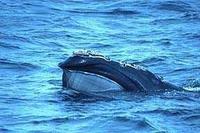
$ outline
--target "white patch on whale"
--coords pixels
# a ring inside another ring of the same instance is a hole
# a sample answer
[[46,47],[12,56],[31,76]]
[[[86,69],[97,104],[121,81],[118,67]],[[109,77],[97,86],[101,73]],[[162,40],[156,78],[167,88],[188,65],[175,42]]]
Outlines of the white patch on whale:
[[93,93],[106,92],[115,90],[123,90],[123,87],[119,85],[119,84],[114,81],[100,75],[95,74],[86,72],[78,71],[64,70],[64,78],[65,78],[64,82],[66,83],[66,87],[80,92]]

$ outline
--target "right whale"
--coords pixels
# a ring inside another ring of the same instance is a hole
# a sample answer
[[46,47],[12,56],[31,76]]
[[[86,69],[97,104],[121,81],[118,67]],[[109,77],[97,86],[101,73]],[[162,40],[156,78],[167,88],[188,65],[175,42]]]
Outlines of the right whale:
[[158,92],[163,92],[175,90],[181,90],[183,89],[165,81],[151,72],[145,69],[135,65],[124,64],[108,59],[101,55],[93,54],[89,52],[77,52],[63,62],[59,63],[59,67],[63,70],[62,82],[64,87],[71,88],[77,91],[90,93],[91,92],[100,92],[110,90],[120,90],[131,91],[140,93],[141,92],[147,93]]

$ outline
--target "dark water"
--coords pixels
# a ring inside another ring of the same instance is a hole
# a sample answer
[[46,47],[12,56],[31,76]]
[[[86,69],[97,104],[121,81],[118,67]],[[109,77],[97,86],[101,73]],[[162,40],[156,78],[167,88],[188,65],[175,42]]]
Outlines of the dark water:
[[[0,0],[0,107],[0,132],[81,132],[103,133],[108,132],[126,132],[130,133],[139,132],[147,132],[194,133],[200,132],[200,95],[199,91],[200,85],[200,0],[176,0],[172,1],[160,0],[31,0],[24,1],[20,0]],[[56,65],[65,59],[75,50],[86,49],[97,51],[113,59],[130,63],[135,63],[145,67],[172,83],[189,89],[194,92],[173,92],[156,95],[137,95],[125,93],[116,94],[117,99],[101,99],[82,97],[71,100],[61,86],[61,71]]]

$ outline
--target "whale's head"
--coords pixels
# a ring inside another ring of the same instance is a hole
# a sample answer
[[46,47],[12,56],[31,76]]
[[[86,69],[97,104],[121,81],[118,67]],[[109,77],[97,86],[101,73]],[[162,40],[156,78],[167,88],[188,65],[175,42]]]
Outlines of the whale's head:
[[109,59],[103,56],[98,54],[93,54],[88,52],[84,53],[80,53],[81,52],[77,53],[74,53],[73,56],[69,57],[68,59],[63,62],[59,63],[59,67],[63,69],[74,70],[78,70],[93,68],[98,65],[104,65],[108,63]]
[[[150,90],[154,91],[155,90],[164,90],[170,88],[177,88],[168,83],[166,83],[160,78],[149,71],[136,66],[128,65],[124,64],[114,61],[108,59],[101,55],[95,54],[93,54],[89,52],[84,53],[80,52],[78,52],[69,57],[68,59],[63,62],[59,63],[59,67],[63,69],[64,72],[68,71],[72,72],[78,72],[91,73],[97,76],[102,76],[107,78],[117,83],[121,86],[126,90],[129,90],[139,92],[146,92]],[[67,76],[64,76],[64,82]]]
[[[140,90],[144,90],[143,86],[137,81],[133,75],[133,77],[129,74],[133,73],[132,74],[136,73],[130,70],[131,69],[136,69],[129,66],[126,66],[118,62],[113,61],[109,59],[102,55],[89,53],[87,51],[86,55],[85,53],[76,53],[71,56],[66,60],[65,61],[60,63],[59,66],[61,68],[66,72],[66,71],[69,72],[69,71],[74,72],[83,72],[95,74],[97,76],[102,76],[107,78],[115,82],[121,86],[126,90],[133,90],[135,89],[137,91],[136,89]],[[65,74],[63,80],[64,82],[67,76]]]

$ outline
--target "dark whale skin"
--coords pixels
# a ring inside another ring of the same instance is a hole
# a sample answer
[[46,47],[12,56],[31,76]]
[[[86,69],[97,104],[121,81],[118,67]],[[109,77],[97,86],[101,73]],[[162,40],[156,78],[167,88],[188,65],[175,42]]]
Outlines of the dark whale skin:
[[[64,70],[74,70],[79,71],[88,72],[103,76],[108,78],[114,81],[123,87],[126,91],[141,92],[149,93],[150,92],[164,92],[172,90],[178,90],[181,88],[172,84],[162,80],[162,79],[151,72],[140,67],[135,65],[124,64],[104,58],[103,56],[86,54],[88,55],[77,54],[70,57],[65,61],[60,63],[59,62],[59,67],[63,69]],[[66,78],[63,74],[63,80],[65,80]],[[65,86],[65,82],[63,81],[63,86]]]

